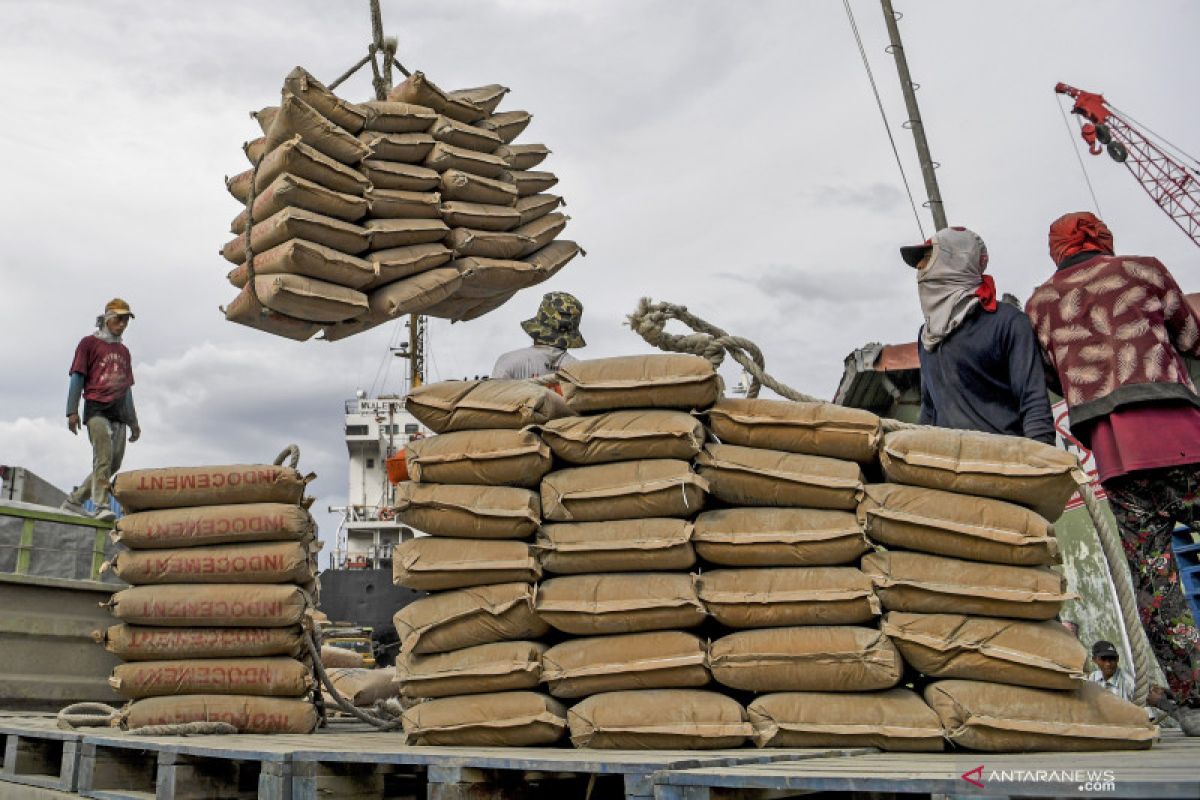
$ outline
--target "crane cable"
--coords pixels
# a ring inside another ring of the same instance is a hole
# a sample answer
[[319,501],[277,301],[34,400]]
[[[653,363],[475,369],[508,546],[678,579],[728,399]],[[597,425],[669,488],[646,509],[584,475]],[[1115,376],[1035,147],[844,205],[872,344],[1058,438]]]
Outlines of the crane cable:
[[1075,141],[1074,132],[1071,127],[1064,108],[1057,95],[1055,97],[1055,104],[1060,112],[1067,131],[1069,146],[1076,157],[1095,208],[1097,216],[1103,218],[1098,200],[1088,173]]

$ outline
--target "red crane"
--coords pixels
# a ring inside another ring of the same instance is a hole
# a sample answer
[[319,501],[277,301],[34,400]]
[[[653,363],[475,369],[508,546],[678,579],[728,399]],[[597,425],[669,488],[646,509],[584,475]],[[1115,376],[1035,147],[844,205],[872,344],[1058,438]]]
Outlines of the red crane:
[[[1193,167],[1182,164],[1161,146],[1149,138],[1124,115],[1111,106],[1101,94],[1087,92],[1060,82],[1055,87],[1056,93],[1067,95],[1075,100],[1072,113],[1089,120],[1081,126],[1081,135],[1092,155],[1098,155],[1106,150],[1112,159],[1125,165],[1134,177],[1155,202],[1196,245],[1200,246],[1200,171]],[[1182,157],[1196,162],[1181,152]]]

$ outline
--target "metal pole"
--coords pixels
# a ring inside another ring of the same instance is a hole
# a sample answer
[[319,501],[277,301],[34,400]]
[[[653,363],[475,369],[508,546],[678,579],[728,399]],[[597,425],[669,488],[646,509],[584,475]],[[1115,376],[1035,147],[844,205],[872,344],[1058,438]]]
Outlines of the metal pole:
[[885,20],[891,44],[891,50],[896,63],[909,120],[909,126],[912,130],[929,204],[936,231],[948,227],[943,203],[937,181],[934,162],[931,157],[918,106],[897,23],[898,17],[893,10],[891,0],[881,0]]

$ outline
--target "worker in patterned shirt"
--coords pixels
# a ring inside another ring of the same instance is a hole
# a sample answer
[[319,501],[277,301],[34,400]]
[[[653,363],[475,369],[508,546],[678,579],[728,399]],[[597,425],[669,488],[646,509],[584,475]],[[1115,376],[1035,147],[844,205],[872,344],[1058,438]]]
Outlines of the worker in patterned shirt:
[[1180,585],[1170,540],[1177,521],[1194,526],[1200,511],[1200,400],[1182,356],[1200,357],[1200,323],[1167,268],[1154,257],[1115,255],[1112,231],[1095,215],[1081,211],[1058,218],[1049,229],[1049,248],[1057,272],[1036,290],[1025,307],[1037,334],[1051,388],[1067,400],[1072,434],[1094,454],[1100,478],[1115,515],[1136,590],[1137,602],[1146,632],[1179,709],[1176,715],[1187,735],[1200,735],[1200,632]]

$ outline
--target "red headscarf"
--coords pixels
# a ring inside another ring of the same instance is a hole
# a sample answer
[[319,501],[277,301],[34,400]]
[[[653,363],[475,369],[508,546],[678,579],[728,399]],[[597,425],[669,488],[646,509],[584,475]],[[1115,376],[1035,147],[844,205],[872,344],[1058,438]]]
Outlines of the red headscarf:
[[1052,223],[1049,230],[1049,251],[1053,262],[1057,265],[1070,256],[1086,251],[1096,251],[1108,255],[1114,255],[1113,237],[1111,232],[1104,222],[1089,212],[1076,212],[1063,215]]

